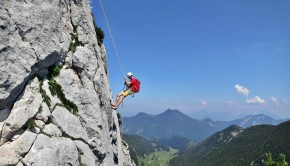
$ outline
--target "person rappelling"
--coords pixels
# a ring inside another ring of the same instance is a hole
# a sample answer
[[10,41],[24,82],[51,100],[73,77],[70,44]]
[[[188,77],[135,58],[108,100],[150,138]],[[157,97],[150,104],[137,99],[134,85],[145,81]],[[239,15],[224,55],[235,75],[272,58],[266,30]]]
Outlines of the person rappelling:
[[[123,83],[126,85],[127,89],[121,92],[116,96],[116,101],[114,105],[112,102],[111,106],[112,104],[112,109],[116,110],[121,103],[122,103],[123,99],[129,95],[134,95],[134,94],[139,92],[140,90],[140,84],[141,84],[139,80],[136,78],[134,78],[132,73],[128,71],[127,78],[125,76],[124,78],[125,82]],[[127,80],[128,77],[129,81]]]
[[[115,104],[111,103],[112,109],[116,110],[121,103],[122,103],[123,99],[129,95],[133,95],[134,97],[134,93],[138,93],[140,89],[140,84],[141,84],[139,80],[135,78],[133,78],[133,74],[130,72],[128,72],[127,77],[124,77],[125,81],[124,83],[126,86],[126,90],[123,91],[119,93],[116,97],[116,99]],[[114,47],[115,52],[118,59],[119,64],[122,71],[123,76],[124,76],[124,72],[119,54],[114,40],[108,20],[106,14],[101,0],[100,1],[100,3],[103,13],[109,33],[111,37],[112,43]],[[129,81],[127,80],[128,77]]]

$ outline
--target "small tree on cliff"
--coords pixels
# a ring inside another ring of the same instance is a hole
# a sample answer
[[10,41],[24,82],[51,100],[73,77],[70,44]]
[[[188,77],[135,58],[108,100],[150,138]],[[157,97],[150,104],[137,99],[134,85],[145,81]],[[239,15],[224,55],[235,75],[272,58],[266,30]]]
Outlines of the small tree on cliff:
[[267,158],[265,162],[265,166],[288,166],[288,164],[285,159],[285,155],[284,154],[280,154],[279,157],[279,161],[277,162],[273,161],[272,156],[273,155],[269,152],[270,153],[266,153],[266,156]]

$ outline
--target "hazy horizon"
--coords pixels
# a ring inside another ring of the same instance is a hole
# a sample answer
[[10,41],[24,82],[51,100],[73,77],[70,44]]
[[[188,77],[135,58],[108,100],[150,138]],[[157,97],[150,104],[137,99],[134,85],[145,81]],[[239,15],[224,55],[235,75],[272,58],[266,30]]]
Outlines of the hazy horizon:
[[183,110],[174,109],[170,109],[169,107],[169,109],[161,111],[162,112],[156,113],[141,112],[135,113],[135,112],[131,114],[129,113],[124,113],[123,116],[126,117],[132,117],[136,116],[141,113],[144,113],[149,115],[156,116],[161,114],[167,111],[168,110],[176,110],[194,119],[201,120],[206,119],[210,119],[216,121],[228,121],[235,120],[247,117],[247,116],[264,115],[272,118],[276,120],[285,119],[289,119],[287,118],[282,118],[272,114],[269,112],[265,111],[255,114],[248,114],[242,115],[235,117],[229,118],[223,119],[225,118],[218,118],[218,116],[208,116],[205,114],[198,114],[200,113],[192,114],[181,111]]

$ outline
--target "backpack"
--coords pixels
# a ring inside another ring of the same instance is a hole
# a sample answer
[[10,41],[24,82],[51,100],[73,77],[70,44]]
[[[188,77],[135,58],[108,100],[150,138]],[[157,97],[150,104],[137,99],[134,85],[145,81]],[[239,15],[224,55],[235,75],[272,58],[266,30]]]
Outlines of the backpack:
[[132,90],[134,93],[138,93],[140,90],[140,84],[141,84],[139,80],[135,78],[136,81],[135,82],[132,86]]

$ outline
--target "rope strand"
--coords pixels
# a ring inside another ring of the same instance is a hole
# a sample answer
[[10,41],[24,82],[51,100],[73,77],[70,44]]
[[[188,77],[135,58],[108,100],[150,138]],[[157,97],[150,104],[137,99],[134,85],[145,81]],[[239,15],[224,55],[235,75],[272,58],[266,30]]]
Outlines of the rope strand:
[[118,52],[117,49],[114,38],[113,37],[109,23],[102,3],[102,0],[100,0],[100,3],[102,10],[106,23],[107,27],[109,31],[110,36],[113,44],[116,55],[118,59],[118,60],[121,70],[123,77],[125,77],[124,71],[122,65],[120,57]]

